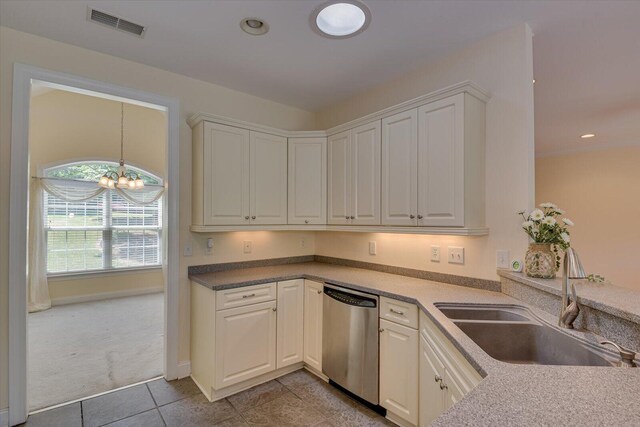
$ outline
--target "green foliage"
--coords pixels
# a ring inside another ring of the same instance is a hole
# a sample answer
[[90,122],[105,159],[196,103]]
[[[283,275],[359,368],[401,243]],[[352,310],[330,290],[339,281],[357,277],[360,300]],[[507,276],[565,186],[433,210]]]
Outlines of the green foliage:
[[[58,178],[91,181],[98,181],[102,175],[108,172],[116,172],[118,168],[118,164],[112,163],[108,163],[88,162],[88,163],[65,165],[48,171],[46,176]],[[138,169],[127,166],[128,171],[138,174],[145,184],[161,184],[156,178],[145,174]]]

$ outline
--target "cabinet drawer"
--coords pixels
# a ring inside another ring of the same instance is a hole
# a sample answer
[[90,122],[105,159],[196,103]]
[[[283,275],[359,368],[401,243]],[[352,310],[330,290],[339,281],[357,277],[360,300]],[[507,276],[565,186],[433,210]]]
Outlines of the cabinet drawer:
[[277,292],[276,287],[276,282],[244,287],[225,290],[217,292],[216,301],[216,310],[219,310],[243,306],[256,303],[264,302],[276,299]]
[[416,305],[409,303],[384,297],[380,297],[380,317],[395,323],[415,329],[418,329],[418,309]]

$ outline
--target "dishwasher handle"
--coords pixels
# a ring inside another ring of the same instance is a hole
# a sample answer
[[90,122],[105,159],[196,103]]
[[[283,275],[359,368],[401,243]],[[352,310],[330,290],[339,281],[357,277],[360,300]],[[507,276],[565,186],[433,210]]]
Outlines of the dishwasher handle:
[[374,308],[377,306],[377,302],[375,299],[362,296],[332,288],[328,287],[325,287],[324,290],[325,295],[335,300],[345,304],[355,306],[369,308]]

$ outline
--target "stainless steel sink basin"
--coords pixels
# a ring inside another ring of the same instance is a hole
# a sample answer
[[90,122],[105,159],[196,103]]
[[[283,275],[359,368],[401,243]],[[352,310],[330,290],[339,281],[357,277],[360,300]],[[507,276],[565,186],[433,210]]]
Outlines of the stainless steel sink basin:
[[609,359],[608,353],[603,349],[580,340],[547,324],[524,307],[509,305],[470,305],[443,303],[435,306],[490,356],[498,360],[509,363],[520,364],[585,366],[615,366],[615,361]]
[[587,366],[613,366],[614,364],[583,343],[551,327],[528,323],[492,323],[470,322],[453,322],[488,354],[495,359],[505,362],[519,364],[560,365]]
[[505,309],[491,308],[454,307],[449,307],[443,306],[438,308],[445,316],[451,319],[466,320],[478,320],[501,321],[529,321],[530,319],[520,314]]

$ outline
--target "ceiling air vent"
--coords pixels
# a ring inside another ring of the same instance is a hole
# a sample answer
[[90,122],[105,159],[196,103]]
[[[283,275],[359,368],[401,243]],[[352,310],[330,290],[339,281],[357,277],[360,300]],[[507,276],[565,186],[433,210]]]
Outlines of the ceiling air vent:
[[141,25],[132,22],[107,13],[89,8],[88,19],[91,21],[141,37],[143,37],[145,31],[145,27]]

